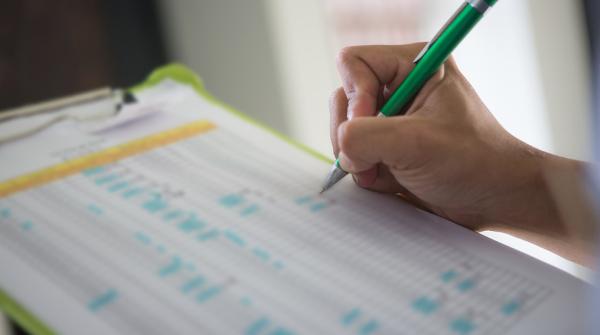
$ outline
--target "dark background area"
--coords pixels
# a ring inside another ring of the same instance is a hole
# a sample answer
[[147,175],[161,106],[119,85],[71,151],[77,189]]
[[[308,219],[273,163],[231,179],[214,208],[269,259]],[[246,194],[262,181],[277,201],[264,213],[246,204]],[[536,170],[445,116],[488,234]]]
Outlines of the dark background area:
[[[155,0],[53,0],[49,1],[29,0],[1,0],[0,5],[0,110],[105,86],[126,87],[141,81],[156,67],[167,62]],[[28,334],[13,322],[14,334]]]
[[28,103],[35,102],[108,85],[120,87],[129,86],[141,81],[153,69],[167,61],[160,30],[155,0],[54,0],[50,1],[28,0],[2,0],[0,4],[0,110]]
[[[590,51],[591,67],[593,71],[592,76],[592,95],[593,119],[595,132],[593,135],[596,139],[599,137],[600,123],[600,40],[600,1],[596,0],[584,0],[584,2],[588,32]],[[593,140],[595,160],[600,160],[600,144],[598,140],[594,141]]]

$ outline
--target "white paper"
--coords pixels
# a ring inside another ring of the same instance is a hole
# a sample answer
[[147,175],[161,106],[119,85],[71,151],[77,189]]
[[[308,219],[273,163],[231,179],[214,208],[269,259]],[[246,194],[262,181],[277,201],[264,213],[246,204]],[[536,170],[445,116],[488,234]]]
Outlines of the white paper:
[[[582,333],[586,285],[567,274],[442,219],[409,206],[397,198],[361,190],[348,178],[321,197],[317,193],[330,165],[199,98],[188,89],[171,84],[165,87],[180,98],[162,106],[162,113],[194,115],[193,119],[207,119],[218,125],[215,129],[167,146],[0,199],[0,262],[7,271],[0,272],[0,287],[61,334],[143,333],[148,334],[459,334],[571,334]],[[151,100],[162,92],[160,87],[141,98]],[[140,122],[138,135],[149,130]]]

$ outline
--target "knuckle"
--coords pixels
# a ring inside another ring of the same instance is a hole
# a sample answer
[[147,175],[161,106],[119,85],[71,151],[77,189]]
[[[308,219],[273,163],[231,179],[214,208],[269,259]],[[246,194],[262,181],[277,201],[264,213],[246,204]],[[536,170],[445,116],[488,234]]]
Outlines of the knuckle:
[[413,58],[405,54],[396,54],[397,69],[397,73],[402,75],[403,76],[407,76],[410,69],[414,66],[413,59]]
[[338,136],[339,140],[339,144],[340,150],[349,156],[353,156],[352,155],[356,149],[356,145],[357,123],[356,121],[346,121],[340,126]]
[[441,76],[443,80],[454,80],[458,78],[459,80],[462,76],[463,77],[458,66],[456,62],[452,56],[450,56],[446,61],[441,68],[442,72]]
[[412,48],[417,52],[419,52],[430,42],[426,42],[422,41],[421,42],[417,42],[411,45],[409,44],[408,46]]
[[444,64],[445,67],[450,70],[454,71],[458,70],[458,67],[456,63],[455,59],[453,55],[450,55],[449,57]]
[[425,42],[420,42],[416,43],[395,46],[395,53],[397,56],[399,64],[404,68],[408,68],[413,66],[413,62],[415,58],[423,49],[427,43]]
[[422,42],[418,42],[404,45],[401,47],[405,48],[407,54],[410,54],[415,56],[424,49],[428,42],[426,42],[420,41]]
[[354,46],[346,46],[348,47],[343,47],[338,53],[336,59],[336,61],[339,66],[343,66],[349,63],[356,56],[356,52],[358,47]]

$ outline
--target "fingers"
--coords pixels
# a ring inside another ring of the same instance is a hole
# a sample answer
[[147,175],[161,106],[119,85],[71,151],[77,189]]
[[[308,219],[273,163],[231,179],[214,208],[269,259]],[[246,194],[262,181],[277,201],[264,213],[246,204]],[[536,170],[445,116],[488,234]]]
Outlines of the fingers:
[[[360,52],[364,53],[364,49],[360,47],[352,47],[350,48],[345,48],[339,53],[337,62],[338,66],[338,70],[341,76],[344,91],[348,100],[347,117],[350,119],[356,116],[371,116],[376,115],[377,99],[381,85],[378,77],[371,69],[369,65],[364,59],[360,57]],[[386,61],[387,67],[387,73],[394,74],[395,70],[393,66],[393,62]]]
[[423,133],[421,124],[407,117],[397,117],[395,118],[357,118],[344,122],[339,129],[338,136],[340,152],[339,156],[341,166],[344,170],[354,174],[369,170],[379,163],[396,168],[410,165],[415,157],[417,152],[421,150],[420,137]]
[[380,46],[350,47],[342,49],[337,60],[337,65],[343,81],[343,86],[335,90],[330,99],[330,134],[333,150],[336,157],[339,151],[338,142],[338,127],[345,121],[355,116],[372,116],[377,114],[377,109],[383,101],[384,91],[395,88],[412,68],[412,60],[425,44],[420,43],[406,46]]
[[[381,169],[384,164],[407,161],[415,146],[402,142],[411,140],[412,128],[407,126],[411,122],[409,118],[380,119],[363,117],[376,115],[384,100],[398,87],[414,66],[413,60],[426,44],[419,43],[410,45],[396,46],[364,46],[344,48],[338,56],[337,63],[343,86],[334,91],[330,99],[331,124],[330,133],[334,152],[339,158],[343,169],[352,173],[360,186],[378,190],[397,190],[400,186],[386,168],[383,175]],[[429,94],[444,79],[445,67],[444,65],[423,88],[411,105],[407,106],[408,114],[411,114],[422,107]],[[448,63],[453,71],[456,63],[449,58]]]
[[347,112],[348,102],[344,91],[342,86],[334,91],[330,98],[329,108],[330,110],[330,136],[334,154],[337,157],[339,151],[338,142],[338,128],[343,122],[347,120]]
[[341,76],[344,91],[348,101],[347,118],[351,119],[356,116],[372,116],[377,114],[377,108],[382,96],[383,88],[388,86],[387,91],[391,91],[397,86],[413,67],[412,61],[424,44],[419,44],[392,47],[388,46],[364,46],[343,48],[339,53],[337,61],[338,70]]

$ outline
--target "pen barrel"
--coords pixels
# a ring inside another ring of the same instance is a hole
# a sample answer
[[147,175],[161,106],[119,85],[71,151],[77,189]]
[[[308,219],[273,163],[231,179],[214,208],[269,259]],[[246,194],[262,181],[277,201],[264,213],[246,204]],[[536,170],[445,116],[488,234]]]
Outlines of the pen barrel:
[[482,18],[482,14],[471,6],[465,3],[461,10],[457,13],[439,34],[437,38],[429,45],[428,49],[418,61],[413,69],[403,81],[384,105],[380,111],[380,113],[386,116],[390,116],[406,113],[404,109],[428,80],[435,73],[451,54],[455,48],[478,22]]

